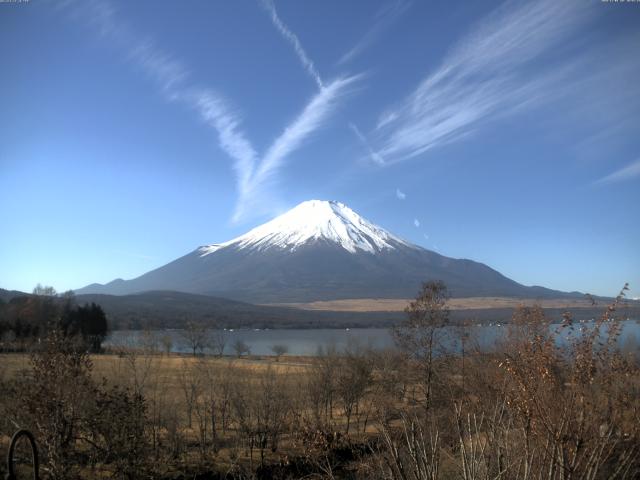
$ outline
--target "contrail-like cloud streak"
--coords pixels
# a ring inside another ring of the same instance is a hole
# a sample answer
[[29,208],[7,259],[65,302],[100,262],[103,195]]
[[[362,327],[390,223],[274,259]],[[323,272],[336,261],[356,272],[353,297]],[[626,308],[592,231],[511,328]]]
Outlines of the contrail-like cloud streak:
[[326,122],[337,106],[337,100],[345,94],[349,86],[357,80],[357,76],[338,78],[325,86],[314,66],[305,53],[297,38],[280,20],[272,2],[264,2],[271,15],[274,24],[285,38],[292,44],[303,65],[316,82],[319,89],[297,118],[274,140],[262,160],[241,128],[241,118],[228,100],[211,88],[200,88],[191,81],[191,74],[180,62],[154,45],[152,41],[137,34],[117,19],[115,11],[110,3],[104,0],[69,1],[56,5],[85,24],[123,52],[136,68],[142,71],[157,84],[160,92],[167,101],[181,103],[198,114],[199,118],[216,133],[219,146],[233,161],[233,168],[236,174],[239,197],[233,217],[234,222],[241,220],[251,211],[249,206],[259,204],[264,208],[264,200],[260,198],[268,181],[273,180],[277,172],[284,164],[287,157],[303,145],[306,139]]
[[338,60],[338,65],[342,65],[354,59],[364,51],[380,36],[383,31],[387,29],[400,17],[408,10],[412,3],[405,0],[397,0],[392,3],[385,4],[379,9],[374,18],[372,25],[357,43]]
[[283,37],[291,44],[303,67],[306,71],[315,81],[319,89],[322,89],[324,85],[322,80],[314,64],[311,60],[302,46],[298,38],[282,21],[279,16],[272,0],[262,0],[262,3],[267,10],[274,25]]
[[307,137],[321,125],[336,106],[336,101],[344,94],[346,89],[357,80],[358,75],[334,80],[315,95],[292,124],[285,128],[282,134],[276,139],[267,152],[258,171],[258,175],[267,175],[272,171],[280,166],[283,159],[293,151],[298,148]]
[[640,158],[628,165],[605,176],[593,183],[599,185],[615,183],[631,180],[637,177],[640,177]]
[[291,153],[300,148],[310,135],[321,127],[338,106],[338,100],[349,92],[349,87],[357,81],[358,75],[334,80],[314,95],[299,115],[284,130],[274,141],[268,149],[245,190],[241,192],[241,196],[234,216],[236,220],[245,215],[247,206],[252,205],[252,197],[259,197],[260,189],[265,187],[271,181],[278,170],[282,167],[285,160]]
[[[330,84],[326,87],[321,79],[320,75],[311,59],[307,55],[298,38],[284,22],[280,18],[275,7],[273,0],[262,0],[263,4],[269,13],[273,24],[286,40],[291,44],[303,67],[306,71],[317,83],[320,93],[315,99],[320,105],[322,99],[329,97],[333,89],[340,87],[346,82],[350,83],[356,79],[362,77],[362,75],[358,75],[350,77],[340,78]],[[380,155],[372,149],[366,137],[358,128],[354,123],[350,122],[349,127],[374,162],[381,165],[385,163]],[[397,4],[388,9],[384,9],[379,12],[379,15],[390,12],[397,16],[410,5],[403,0],[399,0]],[[289,144],[287,130],[277,142],[278,143]],[[276,152],[283,146],[276,144],[272,146],[271,151]],[[271,156],[267,153],[267,166],[271,164],[272,160]],[[359,51],[367,45],[363,44],[356,47]],[[367,38],[365,44],[372,40]],[[353,52],[354,56],[358,52]],[[298,123],[298,128],[302,125]]]

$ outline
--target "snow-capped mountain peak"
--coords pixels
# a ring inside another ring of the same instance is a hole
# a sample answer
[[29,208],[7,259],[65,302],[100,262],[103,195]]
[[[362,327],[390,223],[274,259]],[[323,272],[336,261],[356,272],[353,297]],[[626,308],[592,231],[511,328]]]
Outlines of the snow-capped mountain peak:
[[[120,295],[162,290],[214,296],[253,303],[313,302],[319,300],[388,298],[411,298],[426,280],[440,280],[446,283],[454,296],[469,297],[485,296],[531,298],[560,298],[571,295],[538,287],[525,287],[483,264],[469,260],[448,258],[404,241],[364,219],[341,203],[312,200],[301,204],[282,215],[228,242],[201,247],[167,264],[131,280],[115,281],[105,285],[90,285],[79,292]],[[242,312],[244,307],[233,307],[235,311]]]
[[228,242],[200,247],[201,256],[205,256],[224,248],[230,247],[262,250],[273,247],[294,250],[312,241],[323,241],[336,244],[353,254],[359,251],[372,253],[395,248],[400,245],[412,247],[412,245],[370,222],[360,216],[344,204],[334,201],[309,200],[301,203],[292,209],[270,221],[251,230],[247,233]]

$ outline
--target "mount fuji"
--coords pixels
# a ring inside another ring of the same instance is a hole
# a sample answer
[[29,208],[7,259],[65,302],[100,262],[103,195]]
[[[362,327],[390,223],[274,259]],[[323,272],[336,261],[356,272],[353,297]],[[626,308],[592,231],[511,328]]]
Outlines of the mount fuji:
[[453,297],[501,296],[530,298],[559,297],[572,295],[539,287],[527,287],[508,278],[484,264],[470,260],[449,258],[406,241],[364,219],[344,204],[333,201],[310,200],[302,203],[280,216],[230,241],[202,246],[182,257],[131,280],[118,279],[106,284],[92,284],[75,292],[79,294],[101,294],[124,295],[148,291],[167,290],[208,295],[256,303],[304,302],[320,300],[367,298],[413,298],[424,281],[437,279],[445,282]]

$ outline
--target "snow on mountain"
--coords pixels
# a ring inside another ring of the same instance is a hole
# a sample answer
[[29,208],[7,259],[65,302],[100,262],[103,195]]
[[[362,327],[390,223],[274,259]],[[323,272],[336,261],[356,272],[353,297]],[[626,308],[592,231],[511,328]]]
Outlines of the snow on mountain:
[[334,243],[351,253],[359,251],[374,253],[384,250],[393,250],[399,245],[413,247],[413,245],[393,235],[382,228],[368,221],[340,202],[332,201],[311,200],[301,203],[287,212],[241,236],[224,243],[204,246],[199,248],[202,257],[228,247],[247,249],[265,250],[274,247],[293,251],[309,242],[322,240]]
[[505,296],[525,298],[560,298],[567,294],[538,287],[526,287],[508,278],[486,265],[471,260],[450,258],[409,243],[366,220],[341,203],[313,200],[303,203],[282,215],[228,242],[200,247],[166,264],[130,280],[117,280],[104,285],[95,284],[81,289],[76,293],[123,295],[154,291],[169,291],[208,295],[254,303],[308,302],[322,300],[366,298],[412,298],[426,280],[442,280],[453,296],[463,297],[490,296]]

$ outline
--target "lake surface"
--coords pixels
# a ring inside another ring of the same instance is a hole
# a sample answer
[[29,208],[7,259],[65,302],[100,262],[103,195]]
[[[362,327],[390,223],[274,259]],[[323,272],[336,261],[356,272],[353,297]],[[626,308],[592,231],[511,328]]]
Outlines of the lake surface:
[[[249,346],[252,355],[273,355],[272,346],[283,345],[287,347],[289,355],[312,356],[317,355],[318,349],[332,346],[341,351],[350,346],[370,347],[374,349],[394,348],[394,342],[389,329],[375,328],[354,329],[305,329],[249,330],[245,329],[216,331],[209,331],[210,336],[223,335],[226,342],[224,354],[229,355],[234,354],[233,343],[240,340]],[[171,351],[178,353],[189,353],[191,350],[182,330],[170,329],[149,332],[114,330],[105,341],[104,346],[116,347],[120,346],[137,347],[153,344],[159,349],[163,349],[163,339],[170,339]],[[504,336],[508,328],[502,325],[470,326],[466,349],[476,348],[489,349]],[[635,320],[622,321],[623,327],[619,345],[634,345],[638,347],[637,341],[640,340],[640,323]],[[449,327],[443,334],[444,342],[449,348],[460,349],[460,331]],[[551,325],[553,330],[558,329],[560,325]],[[204,353],[210,353],[211,349],[206,348]],[[559,336],[559,343],[564,340]],[[577,324],[577,328],[582,325],[587,324]]]

